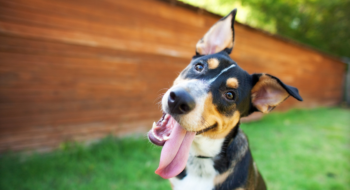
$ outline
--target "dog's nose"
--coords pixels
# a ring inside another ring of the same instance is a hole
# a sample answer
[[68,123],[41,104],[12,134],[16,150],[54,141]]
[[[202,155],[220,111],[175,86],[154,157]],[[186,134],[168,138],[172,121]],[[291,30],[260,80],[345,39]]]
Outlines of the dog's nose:
[[170,113],[177,114],[185,114],[189,112],[194,109],[195,105],[195,102],[191,95],[184,89],[180,87],[175,87],[170,93],[168,99],[168,104],[170,112]]

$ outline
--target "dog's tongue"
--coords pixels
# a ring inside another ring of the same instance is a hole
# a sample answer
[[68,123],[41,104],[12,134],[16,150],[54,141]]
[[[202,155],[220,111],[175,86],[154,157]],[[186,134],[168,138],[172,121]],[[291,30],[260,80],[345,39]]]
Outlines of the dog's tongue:
[[169,123],[174,125],[169,140],[166,141],[162,149],[161,154],[159,166],[155,173],[166,179],[173,177],[177,175],[182,172],[186,165],[187,161],[189,155],[190,147],[195,136],[196,132],[189,132],[185,130],[171,117]]

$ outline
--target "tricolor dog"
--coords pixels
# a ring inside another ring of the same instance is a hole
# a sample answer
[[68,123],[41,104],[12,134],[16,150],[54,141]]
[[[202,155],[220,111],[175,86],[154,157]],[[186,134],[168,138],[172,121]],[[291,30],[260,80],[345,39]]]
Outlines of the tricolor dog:
[[250,151],[247,138],[239,127],[241,117],[247,116],[256,110],[266,114],[290,96],[302,101],[297,89],[287,85],[277,78],[268,74],[249,74],[245,71],[234,61],[229,57],[234,43],[234,22],[236,14],[236,8],[228,15],[217,22],[196,45],[196,54],[189,65],[185,68],[174,82],[172,87],[165,93],[162,99],[162,105],[163,115],[159,121],[154,124],[148,135],[149,140],[156,145],[163,146],[161,153],[159,167],[155,172],[163,178],[170,179],[173,190],[245,190],[266,189],[265,183],[257,168]]

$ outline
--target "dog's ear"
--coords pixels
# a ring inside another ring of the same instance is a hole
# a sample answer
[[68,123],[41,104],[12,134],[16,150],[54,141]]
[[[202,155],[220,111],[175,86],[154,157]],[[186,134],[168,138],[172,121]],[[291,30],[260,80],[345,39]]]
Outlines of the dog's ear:
[[234,42],[234,25],[235,17],[238,9],[234,9],[232,12],[225,17],[221,19],[211,27],[207,33],[206,33],[202,39],[200,39],[196,46],[196,54],[199,55],[206,55],[213,54],[219,52],[223,50],[230,54],[233,48]]
[[254,107],[258,110],[264,113],[268,113],[278,105],[290,96],[291,96],[300,101],[303,101],[299,93],[297,88],[290,86],[285,84],[276,77],[266,74],[252,74],[253,82],[253,87],[251,91],[251,100]]

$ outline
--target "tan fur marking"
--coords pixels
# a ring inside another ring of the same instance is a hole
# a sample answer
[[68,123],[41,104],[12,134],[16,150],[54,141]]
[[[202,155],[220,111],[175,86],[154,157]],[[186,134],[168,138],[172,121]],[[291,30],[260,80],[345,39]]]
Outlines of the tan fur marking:
[[258,177],[259,173],[255,162],[253,162],[253,170],[254,176],[253,187],[255,190],[258,183]]
[[237,78],[229,78],[226,82],[226,86],[230,88],[236,88],[234,89],[238,88],[239,84]]
[[216,69],[219,65],[219,60],[215,58],[212,58],[207,61],[208,63],[208,68],[211,69]]
[[207,136],[214,139],[219,139],[223,138],[228,135],[232,128],[236,126],[236,125],[239,121],[240,117],[240,115],[239,111],[235,111],[235,112],[232,117],[228,117],[219,113],[216,107],[213,103],[213,98],[211,92],[206,99],[205,102],[204,112],[202,114],[202,118],[206,119],[204,124],[205,128],[197,130],[197,131],[202,130],[216,123],[217,123],[217,127],[204,133],[203,132],[203,136]]
[[221,184],[225,181],[232,172],[233,171],[229,170],[219,175],[215,176],[214,180],[214,184],[216,185]]
[[[268,113],[271,109],[279,104],[285,100],[289,95],[287,91],[274,79],[270,77],[265,74],[263,74],[259,79],[259,80],[256,84],[251,91],[252,101],[256,108],[262,112],[264,113]],[[264,96],[266,97],[261,97]]]

